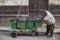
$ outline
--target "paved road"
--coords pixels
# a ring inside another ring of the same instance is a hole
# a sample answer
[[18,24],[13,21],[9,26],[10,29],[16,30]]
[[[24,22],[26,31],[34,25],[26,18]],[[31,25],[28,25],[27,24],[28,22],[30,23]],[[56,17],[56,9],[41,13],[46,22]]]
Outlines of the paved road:
[[17,36],[17,38],[11,38],[11,36],[4,32],[0,32],[0,40],[60,40],[60,35],[58,34],[54,34],[54,36],[55,37],[49,38],[48,37],[44,35],[34,36],[35,37],[29,36]]

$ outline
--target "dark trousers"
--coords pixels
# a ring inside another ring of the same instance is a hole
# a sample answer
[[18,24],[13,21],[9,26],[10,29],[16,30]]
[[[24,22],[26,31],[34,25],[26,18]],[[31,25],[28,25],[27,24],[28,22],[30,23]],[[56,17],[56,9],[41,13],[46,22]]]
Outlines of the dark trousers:
[[47,36],[50,32],[50,36],[53,36],[54,26],[54,24],[50,24],[52,25],[47,25],[46,30],[46,34]]

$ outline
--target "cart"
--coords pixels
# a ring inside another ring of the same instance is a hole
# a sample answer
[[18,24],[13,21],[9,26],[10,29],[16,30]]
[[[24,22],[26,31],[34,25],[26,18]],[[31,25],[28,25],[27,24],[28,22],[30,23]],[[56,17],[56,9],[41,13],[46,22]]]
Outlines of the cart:
[[[18,29],[20,33],[23,33],[24,32],[27,34],[28,33],[33,33],[33,37],[34,35],[38,35],[37,31],[37,27],[41,27],[42,26],[42,22],[39,18],[39,20],[35,19],[30,19],[30,17],[27,21],[27,19],[11,19],[10,21],[10,25],[11,29],[13,29],[11,33],[11,36],[16,38],[16,37],[18,33],[17,32]],[[25,31],[27,31],[27,33],[26,32]]]

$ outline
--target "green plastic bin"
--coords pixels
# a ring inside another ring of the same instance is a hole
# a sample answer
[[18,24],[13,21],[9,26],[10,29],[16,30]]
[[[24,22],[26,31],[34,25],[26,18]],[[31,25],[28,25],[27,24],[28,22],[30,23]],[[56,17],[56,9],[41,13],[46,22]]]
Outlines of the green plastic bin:
[[41,20],[37,20],[35,23],[35,26],[38,27],[42,27],[42,21]]
[[17,29],[17,20],[13,19],[10,20],[10,25],[11,29]]
[[28,21],[28,28],[29,30],[33,30],[33,29],[35,26],[33,21]]
[[21,32],[22,30],[26,30],[26,25],[27,27],[26,21],[20,21],[19,22],[18,21],[19,25]]

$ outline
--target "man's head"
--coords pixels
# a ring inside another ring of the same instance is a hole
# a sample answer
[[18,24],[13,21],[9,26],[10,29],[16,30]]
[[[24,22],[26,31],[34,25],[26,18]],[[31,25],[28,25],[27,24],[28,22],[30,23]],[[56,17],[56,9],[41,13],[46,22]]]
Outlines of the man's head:
[[42,15],[46,15],[46,11],[48,10],[42,10],[41,16]]
[[48,11],[43,9],[41,14],[41,18],[46,16],[47,15],[46,11]]

